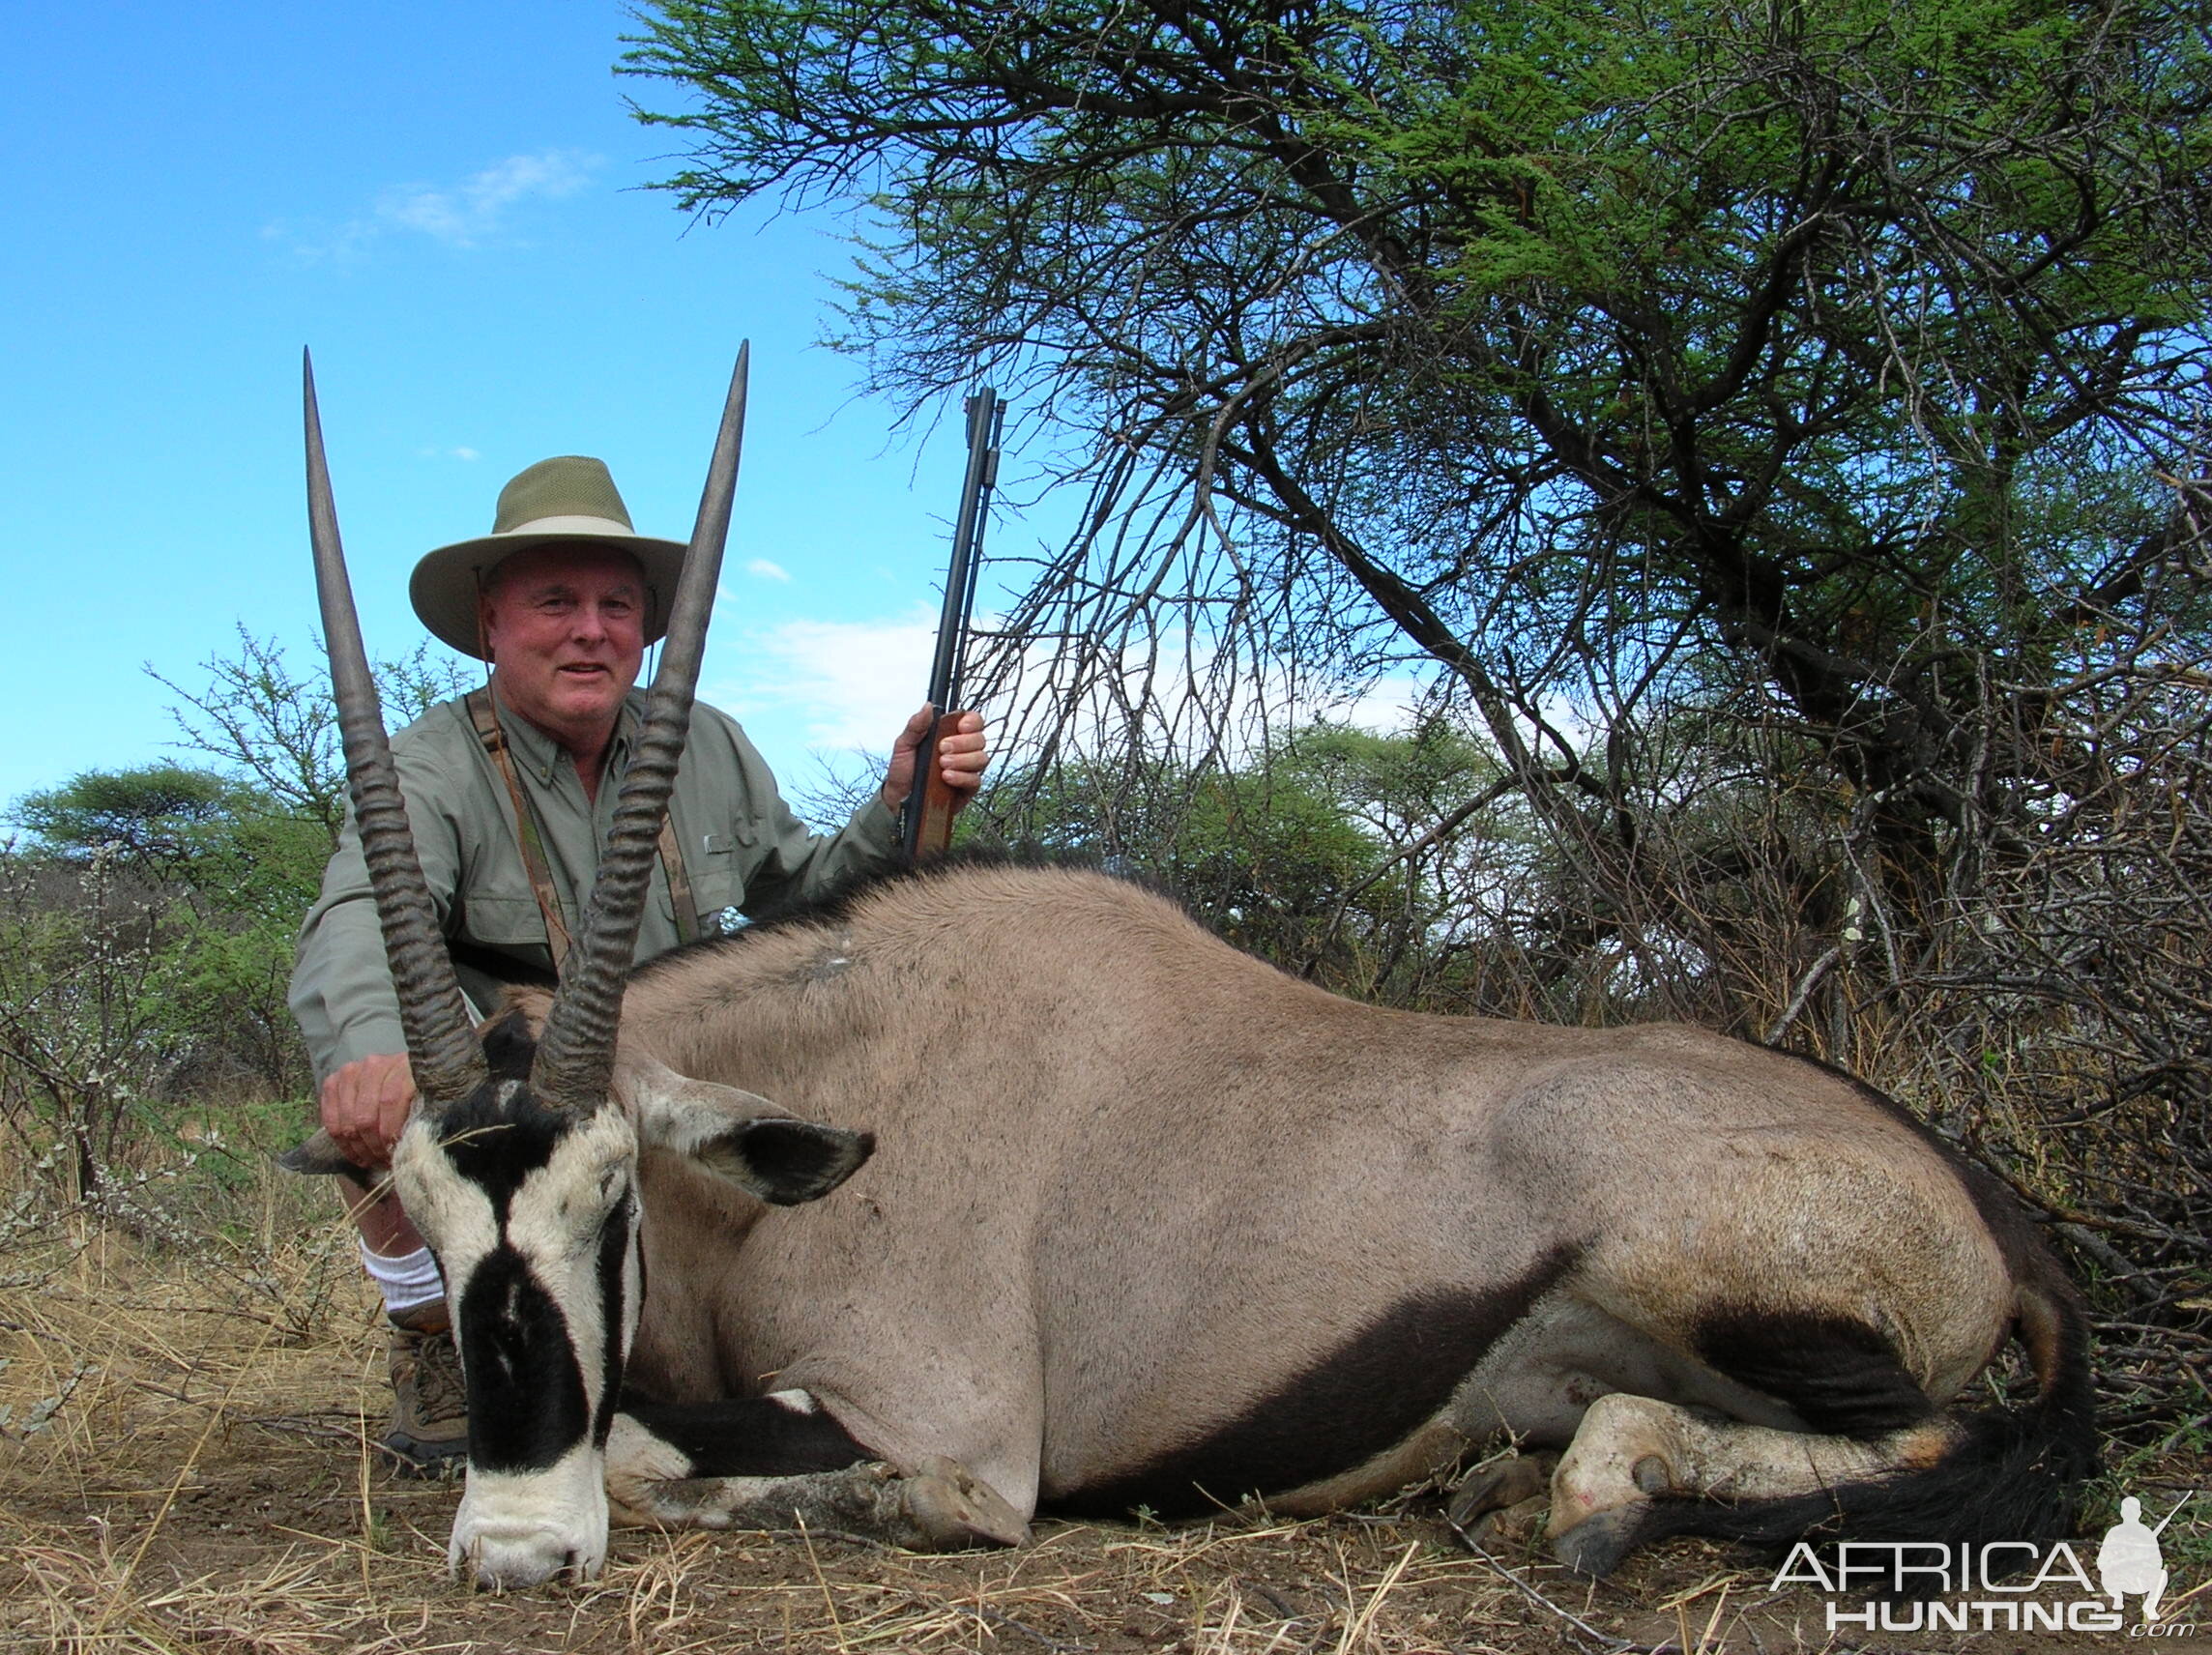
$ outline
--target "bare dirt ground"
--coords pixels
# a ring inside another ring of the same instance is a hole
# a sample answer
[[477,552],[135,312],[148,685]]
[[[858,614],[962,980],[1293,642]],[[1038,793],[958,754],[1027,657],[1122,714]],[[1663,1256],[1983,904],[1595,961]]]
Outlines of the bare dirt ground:
[[[1575,1579],[1540,1555],[1477,1556],[1444,1521],[1439,1496],[1412,1495],[1384,1510],[1295,1524],[1240,1513],[1183,1527],[1040,1523],[1033,1545],[1016,1552],[946,1557],[913,1555],[837,1535],[618,1532],[600,1580],[498,1599],[449,1583],[443,1552],[457,1487],[393,1479],[365,1449],[385,1411],[382,1334],[346,1251],[310,1223],[278,1213],[259,1241],[156,1265],[130,1240],[94,1233],[0,1264],[0,1646],[73,1650],[291,1652],[362,1650],[1172,1652],[1176,1655],[1413,1655],[1417,1652],[1922,1650],[2070,1652],[2122,1647],[2122,1634],[1828,1632],[1818,1591],[1766,1592],[1768,1573],[1695,1541],[1661,1547],[1602,1585]],[[2212,1466],[2175,1463],[2160,1482],[2201,1485]],[[2212,1638],[2173,1637],[2156,1647],[2210,1648]]]

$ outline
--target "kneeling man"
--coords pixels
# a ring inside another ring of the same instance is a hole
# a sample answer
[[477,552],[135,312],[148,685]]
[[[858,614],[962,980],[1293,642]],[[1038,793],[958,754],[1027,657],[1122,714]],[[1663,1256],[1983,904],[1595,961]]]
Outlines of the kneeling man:
[[[462,985],[480,1014],[491,1010],[503,982],[553,980],[577,934],[644,705],[635,683],[646,647],[661,638],[686,546],[638,535],[603,462],[568,455],[530,466],[501,491],[492,534],[433,550],[417,565],[409,588],[416,614],[441,642],[491,664],[488,686],[436,707],[392,740],[415,846]],[[695,708],[636,947],[640,962],[746,915],[822,893],[844,877],[895,865],[899,816],[932,715],[924,707],[897,736],[883,785],[834,835],[813,834],[782,801],[771,771],[733,718],[702,703]],[[349,817],[300,941],[290,998],[320,1079],[321,1123],[356,1165],[385,1168],[416,1094],[359,837]],[[340,1179],[392,1324],[393,1420],[384,1444],[403,1467],[435,1472],[465,1463],[468,1422],[443,1287],[430,1254],[395,1198]],[[980,717],[971,714],[936,747],[944,780],[965,798],[978,785],[988,757]]]

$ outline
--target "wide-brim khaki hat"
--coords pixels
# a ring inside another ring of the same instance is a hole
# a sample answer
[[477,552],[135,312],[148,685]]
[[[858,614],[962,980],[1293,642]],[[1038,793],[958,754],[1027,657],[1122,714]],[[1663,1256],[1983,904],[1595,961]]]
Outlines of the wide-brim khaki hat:
[[492,534],[435,549],[419,561],[410,579],[410,597],[417,615],[434,636],[464,654],[483,659],[477,599],[495,567],[514,553],[540,546],[569,543],[603,545],[634,555],[643,568],[647,591],[644,641],[651,645],[665,634],[669,608],[687,550],[684,543],[638,535],[605,463],[595,457],[568,455],[541,460],[513,477],[499,493]]

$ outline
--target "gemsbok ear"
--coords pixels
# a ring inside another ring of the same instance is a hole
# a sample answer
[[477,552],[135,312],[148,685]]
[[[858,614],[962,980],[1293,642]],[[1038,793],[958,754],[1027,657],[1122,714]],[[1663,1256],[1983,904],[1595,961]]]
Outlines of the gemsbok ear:
[[798,1205],[827,1196],[867,1161],[874,1149],[874,1135],[795,1118],[756,1093],[686,1077],[650,1058],[624,1058],[617,1060],[616,1090],[628,1103],[639,1143],[684,1154],[703,1167],[773,1205]]
[[364,1184],[375,1181],[372,1176],[346,1157],[327,1131],[318,1129],[299,1146],[275,1158],[278,1167],[293,1173],[311,1176],[345,1175]]
[[828,1195],[866,1162],[874,1148],[874,1135],[783,1117],[762,1117],[743,1121],[697,1147],[693,1159],[773,1205],[801,1205]]

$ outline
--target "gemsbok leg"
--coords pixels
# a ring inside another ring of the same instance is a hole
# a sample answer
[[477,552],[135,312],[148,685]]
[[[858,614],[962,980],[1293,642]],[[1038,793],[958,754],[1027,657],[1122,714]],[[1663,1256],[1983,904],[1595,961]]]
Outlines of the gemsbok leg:
[[607,1442],[607,1483],[611,1521],[622,1526],[843,1530],[912,1550],[936,1551],[1022,1544],[1029,1526],[988,1485],[949,1459],[933,1457],[902,1469],[876,1460],[804,1391],[788,1389],[761,1397],[693,1405],[630,1404],[617,1415]]

